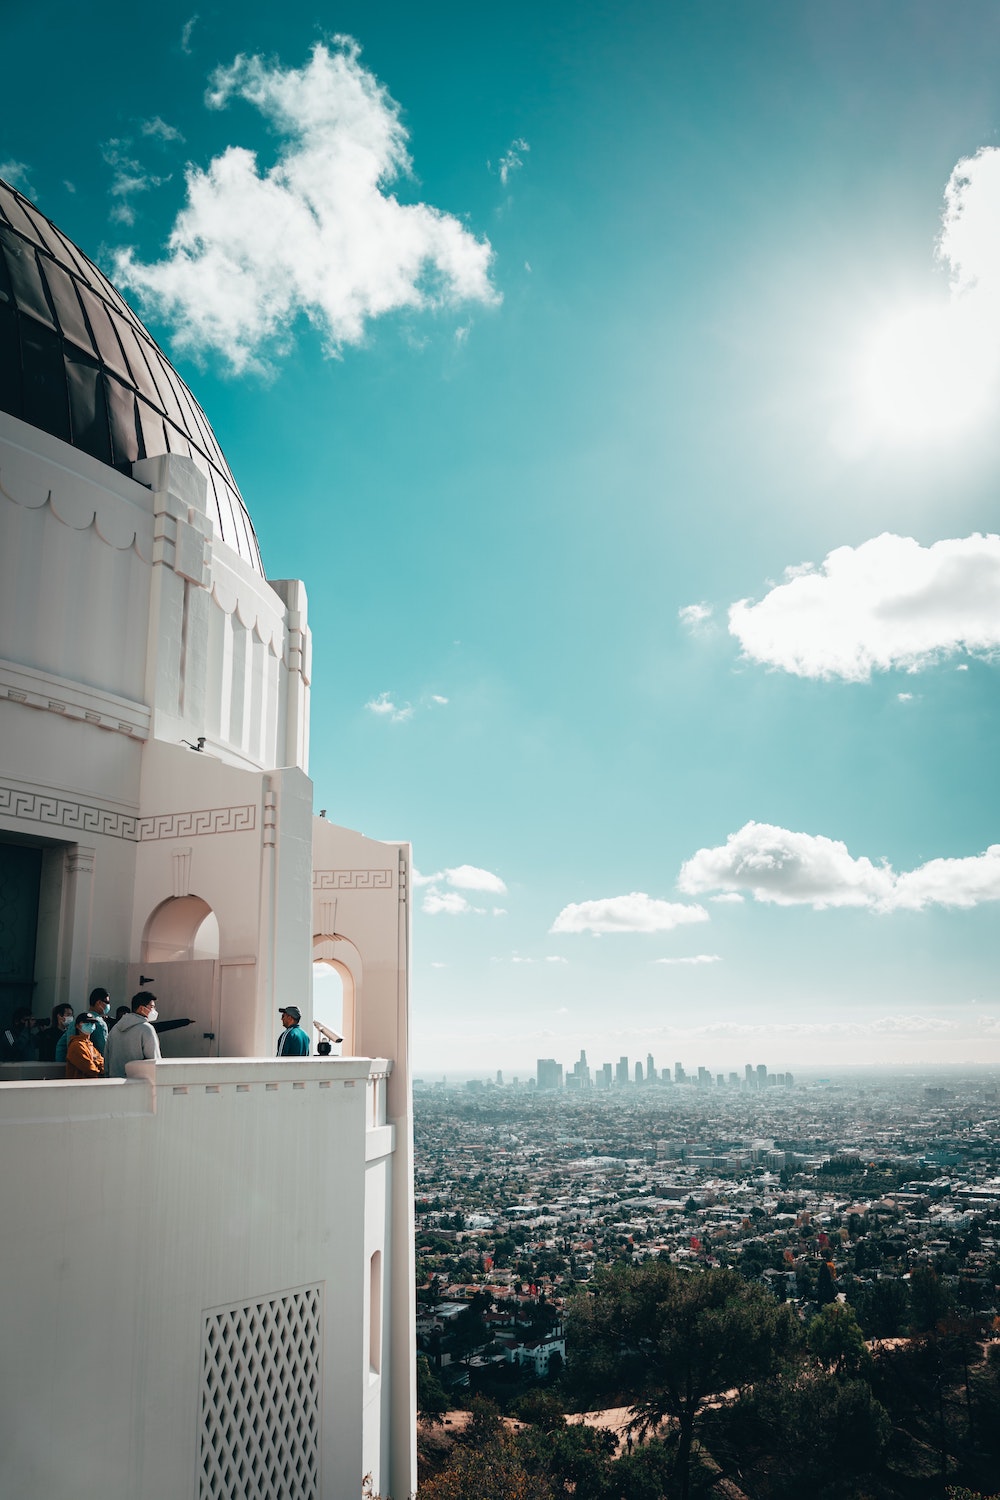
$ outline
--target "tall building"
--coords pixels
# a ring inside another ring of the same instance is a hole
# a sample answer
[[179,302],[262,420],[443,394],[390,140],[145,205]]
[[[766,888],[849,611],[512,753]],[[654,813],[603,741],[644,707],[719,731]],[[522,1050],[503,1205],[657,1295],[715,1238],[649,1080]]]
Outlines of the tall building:
[[766,1064],[759,1064],[756,1069],[756,1084],[758,1089],[764,1089],[767,1085],[767,1080],[768,1072]]
[[[313,816],[308,746],[311,646],[304,584],[267,578],[249,515],[202,409],[127,305],[95,266],[21,195],[0,182],[0,877],[4,930],[0,1025],[16,1038],[0,1068],[0,1196],[7,1295],[0,1306],[0,1394],[3,1491],[22,1500],[296,1497],[355,1500],[366,1472],[377,1491],[402,1497],[416,1489],[411,1079],[409,1064],[410,848],[376,841]],[[68,1001],[79,1011],[96,985],[121,1003],[142,987],[155,992],[161,1017],[195,1022],[162,1036],[163,1059],[130,1061],[124,1078],[66,1081],[63,1069],[32,1060],[22,1016]],[[344,995],[342,1055],[276,1058],[280,1008],[294,1005],[311,1035],[313,963],[338,970]]]
[[628,1085],[630,1081],[629,1066],[629,1061],[627,1056],[622,1055],[616,1067],[616,1083],[620,1086]]
[[657,1075],[654,1063],[653,1055],[649,1053],[646,1060],[646,1080],[648,1084],[656,1081]]
[[563,1066],[553,1059],[537,1059],[536,1071],[537,1089],[549,1091],[562,1088],[563,1084]]
[[591,1082],[591,1075],[586,1056],[585,1050],[581,1050],[579,1059],[573,1068],[573,1076],[577,1082],[577,1086],[581,1088],[589,1087]]
[[641,1062],[637,1061],[634,1067],[634,1080],[637,1085],[641,1085],[644,1081],[643,1070],[643,1066]]
[[681,1062],[676,1062],[674,1066],[674,1076],[676,1084],[683,1083],[686,1079],[686,1074]]

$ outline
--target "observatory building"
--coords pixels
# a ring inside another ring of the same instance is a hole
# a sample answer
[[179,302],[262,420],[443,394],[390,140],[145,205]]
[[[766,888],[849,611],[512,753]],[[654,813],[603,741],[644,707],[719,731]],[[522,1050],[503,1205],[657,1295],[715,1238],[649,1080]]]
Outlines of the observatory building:
[[[376,841],[313,816],[308,770],[310,642],[304,584],[266,578],[250,517],[202,409],[120,295],[82,252],[15,190],[0,182],[0,1033],[22,1009],[42,1018],[60,1001],[84,1010],[92,987],[106,986],[116,1007],[143,986],[156,992],[160,1017],[194,1021],[162,1036],[163,1060],[128,1063],[127,1078],[68,1082],[61,1066],[14,1060],[0,1065],[0,1489],[23,1500],[357,1500],[366,1474],[374,1491],[403,1500],[416,1488],[413,1304],[412,1112],[409,1061],[409,846]],[[316,960],[339,969],[344,990],[343,1055],[278,1058],[279,1007],[294,1004],[312,1033],[311,977]]]

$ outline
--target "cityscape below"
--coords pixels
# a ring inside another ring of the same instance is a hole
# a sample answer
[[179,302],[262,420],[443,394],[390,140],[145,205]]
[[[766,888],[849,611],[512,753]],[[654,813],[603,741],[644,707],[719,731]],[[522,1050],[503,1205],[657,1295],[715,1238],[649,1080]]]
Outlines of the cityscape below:
[[[538,1058],[534,1077],[524,1078],[513,1074],[508,1082],[502,1069],[497,1069],[493,1078],[471,1077],[464,1080],[464,1087],[472,1094],[494,1088],[525,1089],[536,1092],[604,1090],[652,1086],[683,1086],[701,1089],[724,1089],[754,1092],[776,1087],[791,1087],[796,1080],[791,1072],[771,1072],[766,1064],[745,1064],[742,1076],[735,1071],[713,1073],[710,1069],[700,1065],[690,1074],[680,1061],[657,1070],[653,1055],[648,1053],[644,1062],[637,1059],[633,1064],[627,1055],[622,1055],[615,1064],[608,1062],[594,1068],[588,1063],[586,1051],[581,1049],[577,1062],[567,1071],[562,1063],[550,1058]],[[450,1084],[446,1077],[432,1087],[445,1089]],[[418,1078],[413,1081],[416,1088],[429,1087],[425,1080]]]

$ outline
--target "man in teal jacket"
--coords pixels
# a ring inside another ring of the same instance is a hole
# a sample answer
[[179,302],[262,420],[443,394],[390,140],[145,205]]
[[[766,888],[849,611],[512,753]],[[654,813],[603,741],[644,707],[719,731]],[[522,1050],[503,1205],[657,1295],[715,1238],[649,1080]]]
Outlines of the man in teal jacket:
[[279,1011],[284,1029],[277,1044],[277,1056],[282,1057],[307,1057],[310,1051],[310,1043],[306,1032],[300,1027],[301,1013],[297,1007],[290,1006]]

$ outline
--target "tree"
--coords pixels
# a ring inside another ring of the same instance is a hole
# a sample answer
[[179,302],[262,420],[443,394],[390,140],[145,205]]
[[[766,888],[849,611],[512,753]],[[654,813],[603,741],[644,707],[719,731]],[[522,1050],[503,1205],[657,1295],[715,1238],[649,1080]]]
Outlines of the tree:
[[872,1363],[862,1330],[850,1305],[833,1302],[823,1307],[821,1312],[810,1322],[807,1334],[807,1348],[823,1366],[837,1376],[861,1376],[869,1371]]
[[425,1355],[418,1354],[416,1364],[417,1388],[417,1410],[421,1419],[430,1424],[440,1423],[449,1408],[449,1397]]
[[883,1277],[868,1286],[859,1287],[852,1295],[852,1303],[865,1334],[879,1341],[900,1335],[907,1323],[910,1303],[906,1285],[896,1278]]
[[953,1298],[937,1272],[924,1265],[911,1272],[910,1283],[911,1329],[916,1334],[930,1333],[953,1312]]
[[830,1263],[825,1261],[820,1265],[816,1285],[816,1301],[822,1306],[832,1303],[836,1300],[837,1294],[833,1273]]
[[491,1403],[478,1399],[473,1403],[471,1424],[455,1446],[445,1468],[437,1475],[420,1484],[420,1500],[555,1500],[555,1492],[546,1474],[531,1473],[520,1447],[512,1435],[503,1428],[497,1408]]
[[794,1315],[764,1288],[747,1284],[735,1271],[719,1270],[685,1274],[659,1259],[635,1267],[615,1266],[599,1273],[591,1291],[578,1295],[571,1305],[568,1333],[571,1383],[600,1397],[617,1396],[632,1407],[632,1428],[644,1433],[656,1428],[666,1416],[678,1423],[676,1468],[682,1500],[690,1495],[691,1453],[696,1421],[710,1397],[769,1378],[801,1338]]

